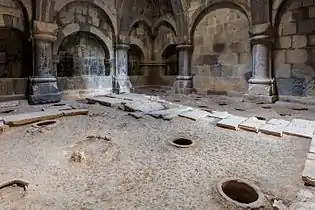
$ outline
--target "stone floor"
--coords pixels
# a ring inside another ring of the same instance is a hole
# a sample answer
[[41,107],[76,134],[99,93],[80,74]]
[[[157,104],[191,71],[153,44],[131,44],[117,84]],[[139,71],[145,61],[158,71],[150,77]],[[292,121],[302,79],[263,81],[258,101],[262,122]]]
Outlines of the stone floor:
[[[215,184],[225,177],[238,177],[247,179],[259,186],[270,202],[266,202],[266,209],[272,209],[271,204],[274,199],[280,200],[291,209],[314,209],[315,191],[312,187],[305,187],[301,177],[310,144],[310,139],[289,136],[279,137],[242,131],[233,131],[200,121],[193,121],[178,117],[168,121],[147,116],[137,119],[118,109],[95,104],[84,104],[84,100],[62,102],[81,108],[89,108],[89,115],[64,117],[57,119],[57,123],[44,129],[37,129],[30,125],[10,128],[0,135],[0,167],[1,181],[13,179],[23,179],[30,183],[26,196],[22,197],[18,189],[12,189],[9,194],[4,190],[0,190],[0,209],[201,209],[231,209],[218,195],[215,189]],[[155,90],[142,91],[150,95],[157,95],[166,100],[191,106],[223,111],[242,116],[258,116],[268,119],[272,118],[287,119],[299,118],[315,120],[315,107],[295,104],[279,103],[270,106],[242,103],[239,98],[232,98],[220,96],[183,96]],[[171,146],[167,141],[179,137],[186,137],[192,139],[197,143],[194,147],[182,149]],[[41,111],[43,106],[28,106],[24,100],[15,108],[17,113]],[[13,113],[1,113],[2,117]]]

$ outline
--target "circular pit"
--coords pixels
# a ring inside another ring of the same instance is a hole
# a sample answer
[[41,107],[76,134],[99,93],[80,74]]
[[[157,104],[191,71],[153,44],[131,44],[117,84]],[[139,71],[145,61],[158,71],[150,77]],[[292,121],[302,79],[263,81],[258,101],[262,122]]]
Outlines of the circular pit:
[[42,121],[35,124],[33,126],[37,128],[49,127],[54,125],[58,122],[54,120],[45,120],[47,121]]
[[186,148],[191,147],[195,145],[195,142],[192,140],[185,138],[175,138],[177,139],[170,140],[169,143],[173,146],[181,148]]
[[262,193],[257,186],[254,185],[245,180],[236,178],[229,178],[227,179],[221,180],[217,185],[217,189],[219,193],[224,199],[233,204],[243,208],[256,209],[260,208],[263,204],[263,195]]

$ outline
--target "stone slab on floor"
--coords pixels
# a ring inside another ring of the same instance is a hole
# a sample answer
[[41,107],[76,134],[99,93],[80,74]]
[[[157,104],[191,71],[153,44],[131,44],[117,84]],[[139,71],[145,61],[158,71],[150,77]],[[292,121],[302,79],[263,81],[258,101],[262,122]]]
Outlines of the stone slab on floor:
[[193,120],[198,120],[209,116],[210,113],[209,112],[197,109],[193,109],[193,110],[179,114],[180,118],[181,117],[187,118]]
[[132,112],[127,115],[129,115],[137,119],[139,119],[145,116],[146,114],[140,111],[135,111],[137,112]]
[[210,113],[209,117],[218,118],[219,119],[223,119],[228,117],[232,115],[227,112],[213,111],[211,112],[213,113]]
[[187,109],[183,109],[177,112],[174,112],[164,116],[163,117],[164,120],[168,120],[168,121],[173,119],[177,117],[181,114],[183,114],[187,112],[189,112],[193,110],[193,108],[189,107]]
[[154,112],[149,113],[150,115],[156,118],[164,118],[165,116],[172,115],[177,115],[181,114],[185,112],[191,111],[194,109],[190,107],[180,107],[178,108],[174,108],[162,110],[156,111],[152,111]]
[[288,126],[290,122],[285,120],[277,119],[272,119],[268,121],[267,121],[265,125],[260,128],[259,131],[261,131],[263,133],[276,136],[281,137],[283,136],[283,132],[287,126]]
[[103,97],[115,98],[129,101],[145,100],[148,100],[148,97],[146,95],[142,94],[126,93],[122,94],[108,94]]
[[65,104],[67,105],[59,106],[50,106],[42,109],[42,111],[51,111],[49,110],[56,111],[61,111],[68,110],[72,110],[73,108],[72,106]]
[[260,120],[255,117],[250,117],[239,125],[239,128],[249,131],[255,132],[257,133],[259,132],[259,128],[260,128],[266,124],[266,121],[264,120]]
[[306,120],[300,119],[293,119],[287,127],[285,128],[284,133],[285,134],[308,138],[313,138],[313,137],[315,130],[315,122],[313,121]]
[[6,125],[12,126],[16,126],[28,124],[40,121],[46,120],[50,120],[62,117],[63,115],[64,114],[60,111],[43,111],[39,112],[33,112],[20,114],[5,116],[3,118]]
[[302,180],[303,178],[304,183],[308,184],[312,186],[315,186],[315,154],[313,153],[308,153],[304,168],[302,175]]
[[69,110],[61,110],[64,116],[70,116],[83,115],[87,115],[89,111],[88,109],[73,109]]
[[123,104],[125,111],[135,112],[136,111],[140,111],[145,113],[149,113],[155,111],[157,111],[165,109],[165,107],[161,104],[157,102],[151,101],[131,101],[127,102],[124,102]]
[[117,106],[123,103],[130,102],[130,101],[122,99],[107,97],[89,97],[91,98],[87,98],[85,99],[89,102],[95,102],[105,106],[112,107]]
[[241,117],[233,115],[231,115],[223,119],[218,122],[217,121],[217,126],[219,127],[231,129],[236,130],[238,130],[238,126],[248,118],[244,117]]
[[21,103],[18,101],[9,101],[7,102],[1,102],[0,104],[0,108],[6,108],[15,107],[19,105]]

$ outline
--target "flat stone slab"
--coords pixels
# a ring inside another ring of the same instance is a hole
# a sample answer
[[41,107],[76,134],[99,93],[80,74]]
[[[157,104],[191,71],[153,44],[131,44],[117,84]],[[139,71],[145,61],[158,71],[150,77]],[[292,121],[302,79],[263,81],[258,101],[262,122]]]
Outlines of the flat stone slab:
[[36,112],[26,113],[14,115],[4,116],[3,118],[6,125],[12,126],[16,126],[28,124],[40,121],[46,120],[50,120],[58,118],[63,116],[63,113],[60,111],[42,111],[40,112]]
[[223,119],[218,122],[217,121],[217,126],[219,127],[231,129],[236,130],[238,130],[238,126],[248,118],[244,117],[241,117],[233,115],[231,115]]
[[0,108],[4,108],[15,107],[19,105],[21,103],[18,101],[10,101],[8,102],[1,102],[0,104]]
[[42,111],[51,111],[49,110],[55,111],[53,110],[57,111],[72,110],[73,108],[73,107],[69,105],[66,105],[62,106],[52,106],[45,108],[42,109]]
[[129,115],[137,119],[139,119],[145,116],[146,114],[140,111],[135,111],[137,112],[132,112],[127,115]]
[[209,117],[218,118],[219,119],[223,119],[228,117],[232,115],[227,112],[213,111],[211,112],[213,113],[210,113]]
[[134,101],[130,102],[131,101],[124,103],[123,104],[125,111],[132,111],[130,112],[140,111],[145,113],[149,113],[151,112],[165,109],[165,107],[159,103],[158,102],[148,101]]
[[192,111],[185,112],[178,115],[181,117],[187,118],[193,120],[198,120],[206,117],[209,116],[210,113],[202,110],[197,109],[193,109]]
[[88,109],[73,109],[71,110],[63,110],[62,112],[64,116],[70,116],[83,115],[87,115],[89,111]]
[[178,115],[180,114],[184,114],[184,113],[192,111],[194,109],[191,107],[186,108],[188,109],[183,109],[177,112],[174,112],[164,116],[163,117],[164,120],[168,120],[168,121],[173,119],[180,116]]
[[313,138],[315,130],[315,122],[301,119],[293,119],[290,123],[285,129],[283,133],[286,134],[291,135],[308,138]]
[[304,183],[308,184],[312,186],[315,186],[315,154],[309,153],[306,160],[304,168],[302,175],[302,180],[303,178]]
[[260,120],[255,117],[250,117],[239,125],[239,128],[249,131],[255,132],[257,133],[259,132],[259,128],[265,125],[266,123],[266,121],[264,120]]
[[281,137],[283,136],[283,132],[287,126],[288,126],[290,122],[285,120],[277,119],[271,119],[263,126],[258,130],[261,131],[263,133],[276,136]]
[[162,110],[156,111],[154,111],[150,113],[149,114],[154,117],[158,118],[162,118],[168,115],[177,115],[181,114],[185,112],[191,111],[194,109],[190,107],[181,107],[179,108],[174,108]]
[[130,102],[130,101],[122,99],[107,97],[93,97],[85,99],[89,102],[96,102],[100,104],[105,106],[112,107],[119,105],[122,103],[126,102]]

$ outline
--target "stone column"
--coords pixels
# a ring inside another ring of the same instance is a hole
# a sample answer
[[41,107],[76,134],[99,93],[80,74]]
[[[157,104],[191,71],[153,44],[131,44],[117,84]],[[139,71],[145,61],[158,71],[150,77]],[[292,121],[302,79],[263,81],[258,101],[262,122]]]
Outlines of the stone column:
[[57,84],[56,77],[53,75],[56,75],[56,70],[53,66],[52,49],[52,44],[56,39],[56,34],[58,26],[56,24],[34,21],[34,33],[33,35],[35,43],[35,69],[33,77],[30,78],[30,87],[29,104],[39,104],[52,103],[59,102],[61,99]]
[[130,91],[132,87],[128,74],[128,49],[130,48],[129,44],[117,44],[115,45],[116,57],[116,69],[114,77],[114,92],[119,94],[124,93],[130,93]]
[[271,49],[273,42],[271,35],[261,34],[252,36],[251,40],[252,46],[252,60],[253,64],[252,69],[252,78],[249,79],[248,93],[244,95],[243,101],[258,103],[271,103],[275,102],[276,98],[274,88],[274,80],[272,79],[271,68]]
[[191,61],[192,49],[192,45],[188,44],[182,44],[177,46],[178,54],[178,62],[179,74],[176,78],[176,80],[174,84],[174,92],[177,93],[184,94],[188,94],[192,92],[193,84],[193,79],[191,73]]

